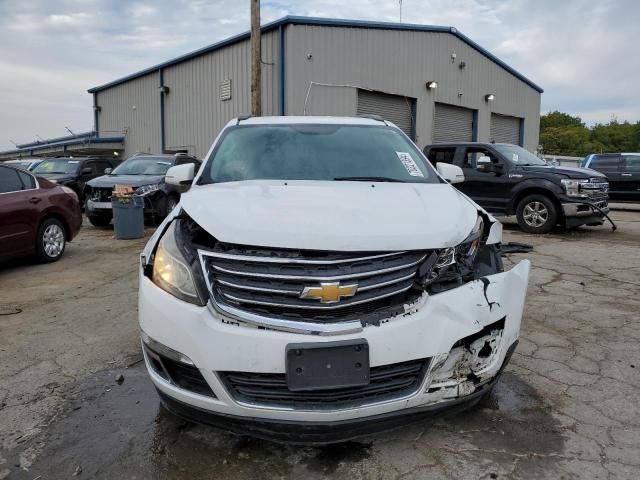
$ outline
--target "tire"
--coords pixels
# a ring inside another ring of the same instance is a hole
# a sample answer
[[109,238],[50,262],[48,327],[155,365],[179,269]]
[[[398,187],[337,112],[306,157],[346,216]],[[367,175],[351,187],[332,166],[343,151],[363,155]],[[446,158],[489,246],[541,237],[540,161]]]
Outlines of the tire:
[[99,216],[88,216],[88,218],[90,222],[93,226],[100,227],[105,227],[110,225],[112,218],[111,216],[101,215],[97,215]]
[[179,201],[179,197],[173,194],[168,196],[166,200],[165,207],[164,217],[165,217],[171,213],[172,211],[177,205]]
[[547,196],[543,194],[535,194],[524,197],[518,204],[516,211],[516,215],[518,224],[522,230],[528,233],[542,234],[550,232],[556,226],[558,219],[558,212],[556,207],[552,200]]
[[36,254],[39,261],[43,263],[49,263],[57,261],[63,255],[66,245],[66,234],[65,227],[62,222],[54,218],[48,218],[41,223],[38,229],[36,240]]

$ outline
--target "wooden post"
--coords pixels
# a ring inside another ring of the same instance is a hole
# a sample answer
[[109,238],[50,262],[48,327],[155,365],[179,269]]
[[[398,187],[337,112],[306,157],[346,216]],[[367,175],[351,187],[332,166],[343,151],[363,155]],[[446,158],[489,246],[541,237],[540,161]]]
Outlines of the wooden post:
[[251,38],[250,42],[251,52],[251,112],[252,116],[261,116],[262,112],[261,91],[261,41],[260,18],[260,0],[250,0],[251,4]]

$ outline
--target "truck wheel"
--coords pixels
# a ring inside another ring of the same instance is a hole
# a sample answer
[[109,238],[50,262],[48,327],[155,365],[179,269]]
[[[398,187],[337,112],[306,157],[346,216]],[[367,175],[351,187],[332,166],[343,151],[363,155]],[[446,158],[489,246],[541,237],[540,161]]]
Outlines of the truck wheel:
[[49,263],[58,260],[62,255],[65,249],[66,243],[66,237],[64,225],[58,220],[54,218],[50,218],[44,220],[39,227],[36,240],[36,254],[39,261],[43,263]]
[[516,211],[517,222],[522,230],[529,233],[543,234],[551,231],[557,223],[558,215],[557,208],[548,196],[541,194],[534,194],[525,197],[518,204]]
[[108,226],[111,222],[111,216],[105,215],[98,215],[96,216],[88,216],[88,218],[90,222],[93,226],[100,227],[104,227]]

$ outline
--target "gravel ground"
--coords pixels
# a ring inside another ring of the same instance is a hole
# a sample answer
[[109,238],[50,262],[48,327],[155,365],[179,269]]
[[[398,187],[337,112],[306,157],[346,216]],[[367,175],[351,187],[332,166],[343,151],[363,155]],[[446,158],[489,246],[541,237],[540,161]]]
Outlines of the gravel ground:
[[[505,240],[534,244],[531,254],[516,254],[506,260],[507,266],[529,257],[533,266],[519,347],[499,384],[479,405],[459,415],[441,416],[359,441],[319,448],[284,446],[229,434],[178,420],[161,409],[155,392],[144,372],[137,335],[136,300],[138,254],[145,240],[115,241],[111,231],[86,226],[58,263],[40,266],[23,260],[0,268],[0,479],[119,478],[226,478],[358,478],[377,479],[424,478],[640,478],[640,209],[628,208],[611,214],[620,227],[615,233],[603,226],[541,236],[527,235],[506,224]],[[115,381],[119,374],[125,376],[122,385]]]

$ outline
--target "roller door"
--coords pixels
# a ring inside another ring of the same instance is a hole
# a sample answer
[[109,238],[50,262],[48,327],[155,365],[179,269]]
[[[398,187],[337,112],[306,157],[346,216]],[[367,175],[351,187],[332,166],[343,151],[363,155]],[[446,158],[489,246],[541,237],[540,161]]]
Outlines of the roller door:
[[415,99],[407,97],[363,90],[358,90],[357,115],[380,115],[386,120],[392,122],[407,134],[410,138],[414,139],[413,111],[414,112]]
[[470,109],[439,103],[435,103],[435,107],[433,143],[464,142],[469,142],[474,140],[474,111]]
[[521,119],[517,117],[503,115],[492,113],[491,115],[490,136],[490,140],[496,143],[506,143],[518,145],[520,144],[520,133]]

